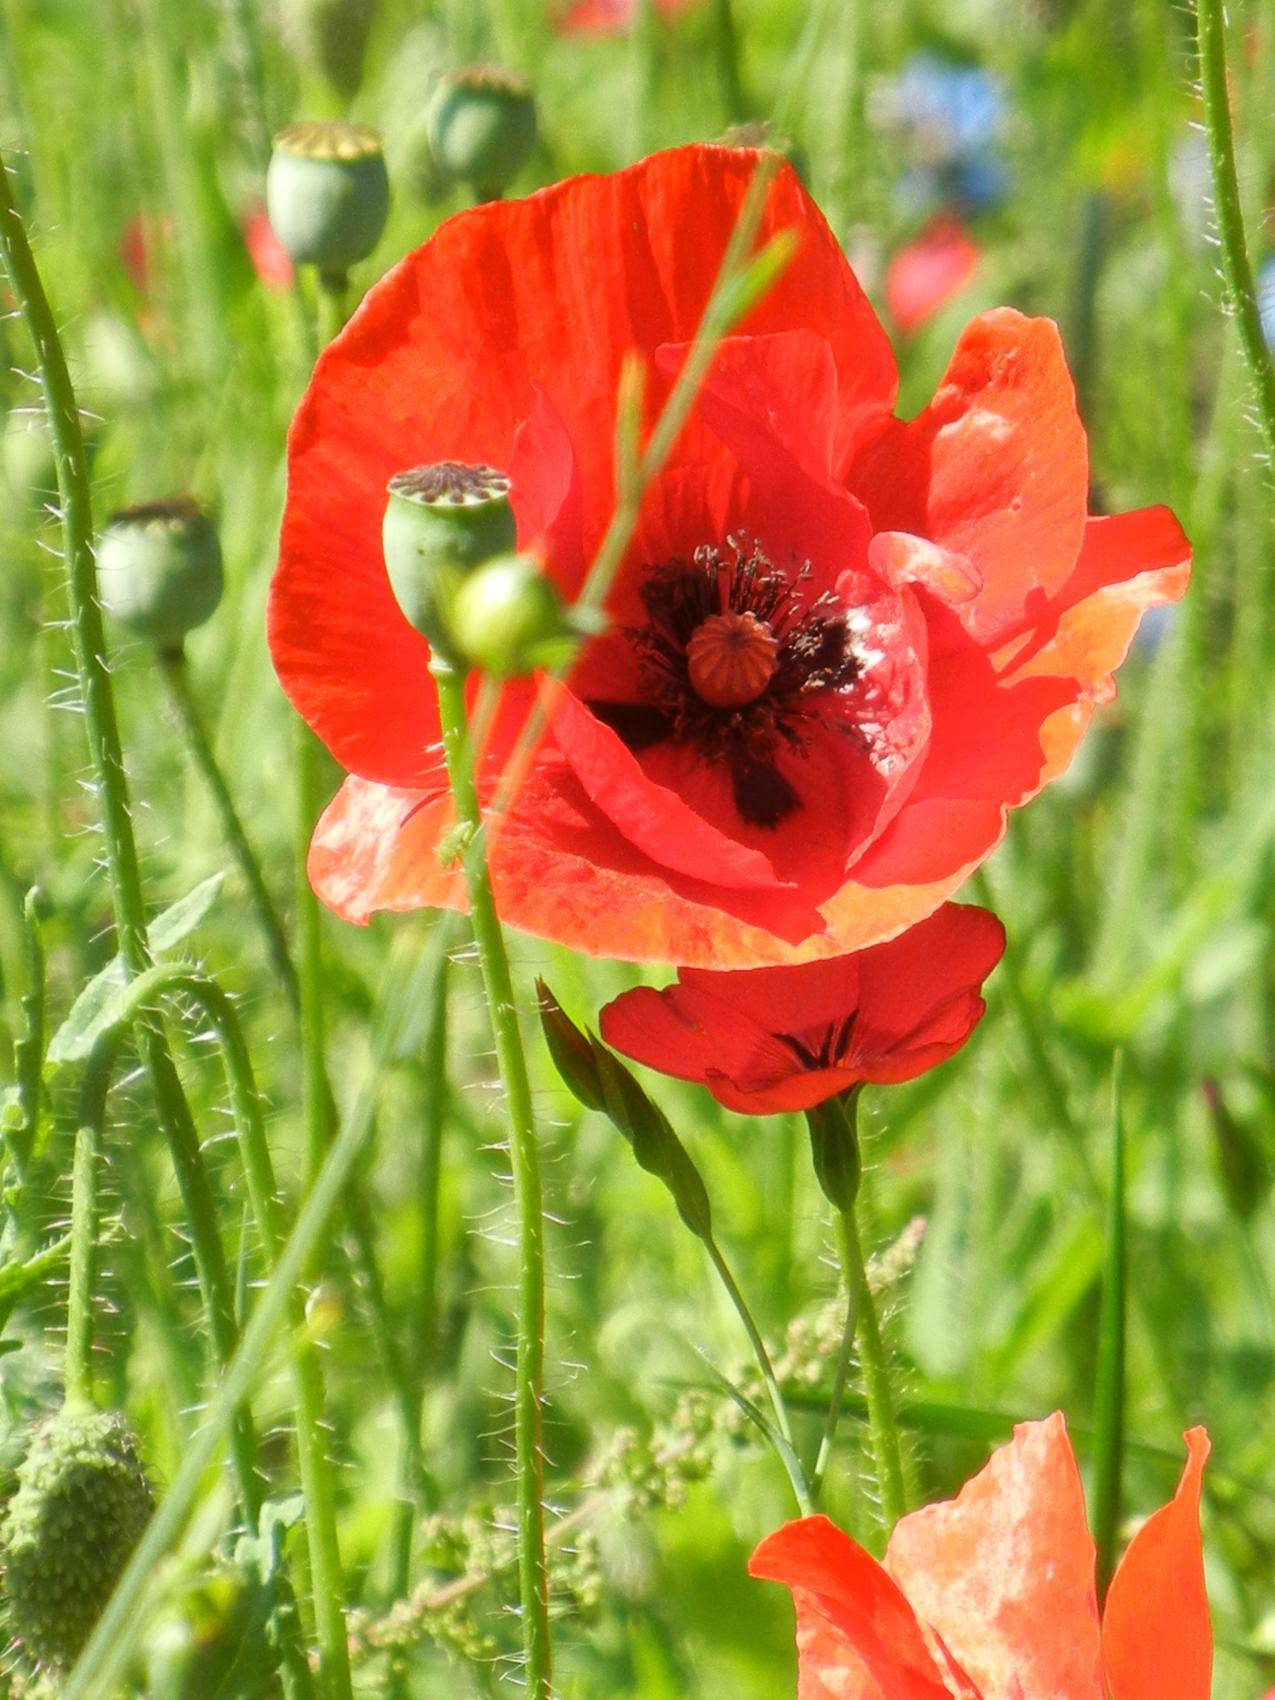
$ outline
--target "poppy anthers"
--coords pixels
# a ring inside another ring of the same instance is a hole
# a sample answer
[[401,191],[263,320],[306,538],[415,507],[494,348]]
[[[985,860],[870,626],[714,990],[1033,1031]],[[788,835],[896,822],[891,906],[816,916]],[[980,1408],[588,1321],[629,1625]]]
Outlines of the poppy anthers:
[[1088,1533],[1080,1478],[1062,1416],[1022,1425],[954,1501],[927,1507],[899,1520],[881,1565],[823,1516],[790,1523],[760,1543],[749,1565],[752,1575],[791,1587],[796,1605],[800,1700],[955,1700],[1209,1700],[1212,1648],[1198,1517],[1202,1472],[1210,1447],[1203,1428],[1187,1433],[1188,1461],[1174,1499],[1151,1516],[1135,1535],[1114,1577],[1100,1618],[1095,1592],[1093,1543]]
[[676,983],[661,991],[642,986],[623,993],[602,1011],[599,1031],[610,1046],[666,1075],[703,1083],[725,1107],[750,1115],[802,1111],[863,1084],[889,1084],[912,1079],[950,1057],[964,1045],[986,1009],[979,987],[1003,954],[1005,933],[997,917],[977,907],[948,904],[894,940],[844,957],[792,966],[725,971],[683,968]]
[[[551,734],[491,846],[492,880],[506,922],[593,954],[736,968],[840,955],[889,938],[936,909],[1000,841],[1007,813],[1066,768],[1146,609],[1183,593],[1189,545],[1166,508],[1088,520],[1088,452],[1055,325],[1004,309],[977,317],[963,335],[933,403],[911,422],[893,416],[897,377],[890,346],[829,228],[786,165],[770,187],[757,241],[791,231],[796,255],[777,284],[724,342],[668,466],[652,485],[608,604],[612,630],[586,643],[565,685],[550,696]],[[401,616],[379,547],[388,480],[405,468],[449,460],[507,471],[521,550],[534,549],[569,603],[578,591],[613,511],[615,394],[623,361],[635,349],[647,362],[649,422],[691,347],[759,156],[751,151],[695,145],[456,216],[377,285],[320,360],[290,433],[288,495],[269,618],[272,658],[291,700],[351,775],[315,833],[309,871],[318,894],[343,917],[463,902],[463,880],[435,854],[452,825],[426,643]],[[529,701],[531,686],[507,686],[481,771],[489,795]]]

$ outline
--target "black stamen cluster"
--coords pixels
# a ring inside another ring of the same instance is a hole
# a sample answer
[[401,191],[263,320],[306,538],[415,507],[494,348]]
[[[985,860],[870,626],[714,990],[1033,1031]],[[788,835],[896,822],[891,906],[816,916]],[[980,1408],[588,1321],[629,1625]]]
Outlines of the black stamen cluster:
[[842,1061],[848,1049],[858,1012],[853,1011],[837,1022],[829,1025],[816,1044],[810,1044],[796,1035],[788,1034],[778,1035],[781,1042],[787,1046],[806,1069],[814,1071],[835,1067]]
[[[648,623],[626,629],[639,654],[639,677],[647,702],[636,706],[596,703],[591,706],[636,750],[667,739],[694,744],[707,759],[727,763],[740,816],[754,825],[775,827],[801,803],[796,790],[775,764],[781,749],[802,752],[809,738],[804,726],[813,713],[813,699],[824,692],[849,687],[861,673],[840,599],[828,592],[807,603],[797,588],[810,573],[808,565],[793,577],[775,566],[757,543],[728,536],[726,552],[705,544],[688,561],[680,557],[649,568],[641,592]],[[687,647],[694,632],[712,615],[750,613],[768,626],[778,642],[774,674],[759,697],[739,707],[720,708],[705,702],[694,689],[688,669]]]

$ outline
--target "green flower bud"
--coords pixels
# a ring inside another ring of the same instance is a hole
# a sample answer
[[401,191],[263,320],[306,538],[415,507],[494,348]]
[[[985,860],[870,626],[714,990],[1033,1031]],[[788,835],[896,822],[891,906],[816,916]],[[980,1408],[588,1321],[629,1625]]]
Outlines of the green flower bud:
[[289,126],[277,135],[267,174],[267,211],[273,231],[295,264],[316,266],[323,272],[340,276],[371,253],[383,233],[389,210],[389,185],[380,135],[367,126],[338,122],[304,122]]
[[471,187],[480,199],[497,199],[531,156],[538,134],[535,101],[528,84],[519,74],[499,67],[476,65],[447,72],[439,81],[426,111],[429,138],[437,164],[453,179]]
[[131,1430],[120,1414],[62,1410],[35,1430],[0,1529],[9,1628],[30,1660],[60,1668],[70,1666],[82,1650],[153,1510],[153,1499]]
[[376,0],[288,0],[285,21],[289,36],[294,40],[301,55],[324,79],[344,103],[351,101],[362,84],[367,43],[376,10]]
[[452,657],[448,626],[451,604],[462,578],[482,562],[513,549],[515,537],[508,476],[488,466],[443,462],[399,473],[390,481],[382,531],[383,551],[391,586],[406,618],[442,657]]
[[557,589],[534,556],[508,553],[485,562],[461,581],[453,600],[450,625],[452,639],[463,662],[499,679],[522,677],[541,667],[553,666],[567,655],[577,636]]
[[122,509],[108,520],[97,545],[99,588],[104,608],[123,625],[167,652],[179,650],[187,633],[211,617],[219,603],[224,585],[219,537],[209,515],[190,497],[184,496]]

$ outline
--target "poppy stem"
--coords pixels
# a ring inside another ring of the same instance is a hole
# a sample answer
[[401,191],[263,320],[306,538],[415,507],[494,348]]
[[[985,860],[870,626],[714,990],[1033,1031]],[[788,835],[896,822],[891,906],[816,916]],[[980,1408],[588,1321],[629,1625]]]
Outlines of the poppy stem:
[[1264,338],[1252,267],[1247,246],[1237,175],[1227,76],[1224,0],[1196,0],[1197,43],[1204,108],[1204,127],[1207,140],[1223,275],[1228,299],[1256,395],[1258,417],[1269,462],[1275,463],[1275,365]]
[[868,1412],[868,1422],[883,1513],[887,1528],[892,1529],[907,1510],[900,1440],[887,1354],[866,1267],[854,1204],[839,1212],[844,1272],[850,1307],[857,1316],[857,1338]]
[[95,1126],[86,1122],[76,1131],[73,1164],[65,1365],[65,1395],[68,1404],[89,1408],[94,1405],[91,1366],[93,1306],[98,1224],[98,1182],[101,1153],[101,1120]]
[[515,1004],[507,949],[494,898],[486,853],[462,674],[435,655],[429,666],[438,691],[443,748],[459,822],[470,836],[463,856],[473,929],[489,1010],[499,1071],[508,1102],[511,1164],[518,1225],[519,1289],[514,1401],[516,1469],[518,1488],[518,1569],[525,1664],[523,1674],[528,1700],[551,1700],[551,1656],[543,1496],[542,1403],[544,1364],[544,1230],[540,1168],[530,1085]]
[[180,650],[157,653],[158,666],[193,763],[205,783],[213,801],[227,847],[238,865],[279,983],[294,1011],[300,1008],[300,989],[286,934],[209,736],[194,693],[184,652]]
[[[847,1280],[846,1308],[842,1339],[826,1416],[814,1467],[810,1477],[811,1498],[817,1506],[836,1438],[858,1325],[858,1310],[854,1295]],[[849,1263],[844,1231],[844,1214],[837,1213],[843,1271]]]
[[780,1454],[786,1468],[801,1515],[811,1515],[814,1509],[814,1499],[796,1454],[787,1406],[767,1348],[746,1301],[722,1252],[711,1235],[703,1240],[710,1260],[746,1332],[774,1412],[779,1435],[783,1442]]

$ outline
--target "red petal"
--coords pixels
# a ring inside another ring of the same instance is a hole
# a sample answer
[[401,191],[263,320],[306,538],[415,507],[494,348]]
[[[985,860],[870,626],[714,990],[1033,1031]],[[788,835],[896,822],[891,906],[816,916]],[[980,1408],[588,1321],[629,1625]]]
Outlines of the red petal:
[[914,533],[968,558],[983,580],[982,592],[960,612],[963,622],[980,643],[1020,624],[1030,597],[1055,594],[1075,568],[1084,533],[1088,475],[1087,447],[1056,326],[1047,319],[1028,319],[1009,309],[998,309],[975,318],[963,334],[932,402],[914,421],[888,429],[848,476],[849,487],[866,501],[877,529]]
[[1211,1691],[1212,1643],[1199,1524],[1202,1474],[1211,1446],[1203,1428],[1187,1433],[1188,1461],[1174,1499],[1151,1516],[1134,1537],[1114,1577],[1106,1600],[1102,1630],[1103,1661],[1113,1700],[1208,1700]]
[[[288,497],[270,615],[270,642],[277,670],[293,702],[348,769],[391,784],[413,784],[422,772],[421,751],[438,737],[422,640],[406,626],[391,595],[381,559],[380,529],[387,479],[403,467],[451,457],[508,466],[516,432],[544,398],[565,427],[577,464],[583,559],[594,549],[614,505],[612,452],[617,378],[626,353],[691,340],[695,333],[759,156],[748,151],[696,146],[654,156],[614,176],[574,178],[521,201],[493,203],[453,218],[377,285],[319,363],[290,435]],[[892,403],[896,378],[888,344],[825,222],[786,166],[771,187],[758,241],[786,228],[798,232],[799,248],[783,278],[747,319],[747,332],[765,334],[801,328],[828,342],[837,371],[842,441],[874,428]],[[541,469],[556,478],[557,455]]]
[[1110,699],[1116,692],[1112,675],[1124,660],[1145,611],[1183,596],[1190,577],[1190,545],[1170,509],[1156,507],[1088,521],[1082,552],[1075,571],[1026,632],[1010,641],[996,659],[1003,681],[1010,683],[1035,675],[1063,675],[1077,678],[1083,695],[1073,708],[1061,710],[1048,720],[1041,735],[1047,755],[1045,779],[1052,779],[1067,766],[1091,718],[1093,705]]
[[759,1544],[749,1563],[750,1575],[789,1586],[796,1606],[799,1659],[799,1700],[941,1700],[951,1699],[919,1628],[912,1607],[886,1571],[824,1516],[812,1516],[786,1525]]
[[1094,1549],[1087,1530],[1080,1479],[1061,1415],[1021,1426],[954,1501],[925,1508],[902,1519],[891,1537],[885,1562],[922,1622],[934,1630],[978,1687],[994,1700],[1016,1696],[1065,1696],[1067,1700],[1103,1700],[1094,1581]]

